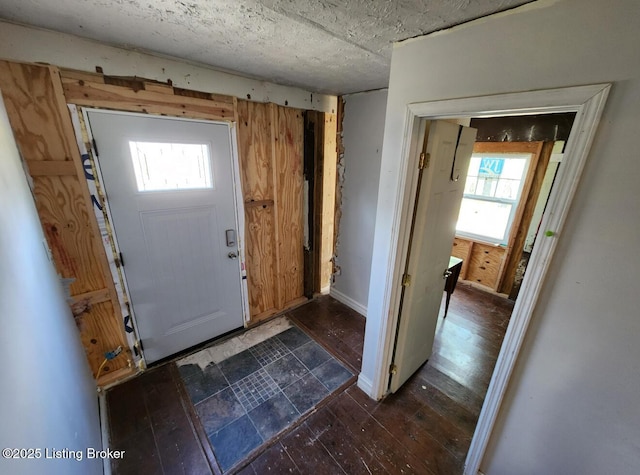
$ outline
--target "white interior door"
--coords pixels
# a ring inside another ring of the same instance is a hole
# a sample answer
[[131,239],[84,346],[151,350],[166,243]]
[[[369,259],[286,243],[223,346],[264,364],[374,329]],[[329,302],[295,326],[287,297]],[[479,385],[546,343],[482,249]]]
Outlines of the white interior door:
[[117,241],[124,261],[124,271],[146,361],[150,363],[237,328],[243,326],[240,267],[237,259],[238,249],[235,237],[237,224],[234,196],[230,134],[228,125],[103,111],[88,111],[88,116],[96,147]]
[[393,393],[430,357],[445,284],[445,272],[449,266],[449,260],[468,167],[476,136],[478,130],[442,121],[432,121],[429,130],[426,149],[428,165],[423,169],[418,189],[406,273],[409,277],[404,282],[394,359],[395,371],[392,375],[390,388]]

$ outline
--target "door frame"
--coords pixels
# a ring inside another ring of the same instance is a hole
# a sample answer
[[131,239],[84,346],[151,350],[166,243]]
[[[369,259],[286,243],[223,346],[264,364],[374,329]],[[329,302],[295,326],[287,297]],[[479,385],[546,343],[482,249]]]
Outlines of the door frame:
[[506,332],[465,463],[465,474],[477,474],[504,396],[554,252],[574,195],[610,89],[610,83],[581,86],[407,104],[405,113],[403,142],[398,165],[400,172],[399,188],[392,217],[392,241],[388,255],[372,257],[388,260],[381,305],[369,305],[369,313],[378,312],[379,319],[368,318],[365,333],[365,353],[362,360],[369,359],[374,362],[374,373],[370,376],[361,373],[357,385],[371,397],[378,400],[386,394],[397,326],[402,274],[407,254],[408,238],[419,167],[410,166],[420,154],[426,121],[440,119],[461,119],[557,113],[562,112],[577,112],[566,146],[564,166],[560,169],[541,223],[541,229],[551,230],[553,235],[539,241],[532,253],[528,268]]
[[[95,184],[99,195],[98,199],[104,207],[104,211],[94,210],[98,213],[104,213],[107,230],[111,243],[103,242],[107,255],[112,257],[109,262],[119,259],[119,246],[117,237],[112,226],[113,220],[97,153],[88,115],[89,111],[114,115],[122,115],[169,120],[174,120],[227,126],[229,135],[232,171],[233,178],[232,183],[236,228],[236,235],[238,244],[241,300],[244,327],[246,328],[250,318],[249,311],[248,286],[246,277],[245,232],[245,223],[244,204],[240,179],[240,163],[236,122],[201,119],[194,119],[168,115],[162,115],[78,106],[76,113],[82,116],[83,124],[76,124],[85,130],[89,140],[90,148],[87,152],[95,171]],[[131,321],[134,329],[137,348],[141,356],[141,367],[146,369],[146,360],[144,356],[144,350],[141,346],[136,316],[132,305],[128,304],[131,300],[125,273],[121,266],[111,265],[111,273],[116,286],[121,282],[122,292],[118,292],[121,307],[126,308],[131,317]],[[76,135],[82,135],[83,130],[76,130]]]

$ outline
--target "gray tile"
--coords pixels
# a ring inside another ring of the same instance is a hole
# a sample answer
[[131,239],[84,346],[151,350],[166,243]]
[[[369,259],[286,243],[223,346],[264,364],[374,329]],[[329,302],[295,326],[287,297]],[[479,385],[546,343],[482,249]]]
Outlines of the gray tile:
[[275,337],[272,337],[248,349],[263,367],[273,362],[290,353],[287,347]]
[[246,350],[219,363],[218,366],[222,372],[226,377],[230,384],[232,384],[238,381],[261,368],[261,366],[257,359],[253,356],[249,350]]
[[253,373],[232,385],[232,388],[238,399],[245,408],[247,412],[261,404],[280,391],[277,385],[265,369],[261,369]]
[[346,382],[353,374],[333,358],[330,360],[315,368],[312,372],[318,379],[321,382],[332,392]]
[[292,351],[302,345],[310,341],[310,337],[306,335],[303,331],[296,327],[292,327],[277,335],[276,336],[284,345]]
[[309,370],[312,370],[318,366],[331,358],[331,356],[314,341],[310,341],[293,351],[296,356]]
[[218,392],[228,386],[227,381],[218,367],[214,363],[210,363],[203,371],[199,365],[193,364],[178,366],[179,371],[191,400],[195,404]]
[[279,393],[248,413],[249,418],[252,420],[259,433],[265,441],[285,428],[299,417],[299,413],[283,393]]
[[295,355],[290,354],[265,367],[266,370],[281,389],[283,389],[299,379],[303,376],[308,373],[307,368],[299,361]]
[[325,397],[329,394],[329,390],[312,374],[308,374],[283,390],[285,394],[301,414],[313,407]]
[[246,414],[246,411],[234,393],[231,388],[226,388],[196,405],[195,408],[198,414],[203,427],[209,436],[235,420]]
[[223,471],[227,471],[257,447],[262,444],[263,440],[259,434],[248,416],[245,415],[223,428],[219,431],[209,436],[215,455]]

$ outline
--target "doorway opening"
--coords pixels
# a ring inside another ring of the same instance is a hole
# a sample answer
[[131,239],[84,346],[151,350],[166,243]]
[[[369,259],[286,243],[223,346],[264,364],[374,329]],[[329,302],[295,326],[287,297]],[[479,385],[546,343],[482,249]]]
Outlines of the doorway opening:
[[[532,253],[528,272],[523,281],[519,298],[514,309],[478,421],[465,466],[465,473],[476,473],[485,449],[521,345],[538,297],[574,193],[609,90],[611,85],[594,85],[542,91],[536,91],[411,104],[407,106],[402,152],[397,165],[399,172],[397,179],[379,203],[388,198],[390,203],[395,203],[393,210],[384,209],[385,218],[393,223],[390,244],[374,248],[373,261],[385,262],[384,267],[372,276],[363,361],[371,357],[372,363],[363,369],[358,382],[359,386],[373,398],[379,399],[384,395],[388,379],[398,316],[402,271],[405,265],[411,217],[417,182],[417,174],[408,164],[420,154],[424,133],[423,120],[450,119],[465,117],[483,118],[487,117],[576,112],[576,119],[567,143],[565,163],[558,176],[541,227],[548,231],[547,239],[541,240]],[[376,288],[380,289],[380,295],[371,294]],[[389,230],[381,230],[380,235],[387,235]]]

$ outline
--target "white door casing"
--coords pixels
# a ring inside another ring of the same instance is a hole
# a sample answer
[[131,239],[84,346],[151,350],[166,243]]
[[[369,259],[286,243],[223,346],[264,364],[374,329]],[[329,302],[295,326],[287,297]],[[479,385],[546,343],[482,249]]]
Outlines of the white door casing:
[[379,299],[370,293],[363,360],[369,362],[359,375],[358,386],[374,399],[380,399],[387,391],[388,372],[397,327],[395,313],[399,299],[399,277],[404,267],[402,257],[406,252],[408,211],[411,207],[416,171],[408,166],[421,141],[420,119],[450,119],[572,112],[577,112],[570,135],[565,148],[564,165],[559,172],[540,226],[543,230],[551,230],[553,234],[536,244],[501,348],[466,460],[464,474],[476,475],[485,451],[533,312],[574,195],[610,89],[610,84],[591,85],[501,94],[407,104],[402,147],[397,166],[399,171],[398,180],[387,194],[394,207],[392,215],[384,217],[391,223],[392,237],[389,248],[373,254],[373,259],[385,263],[380,273],[372,274],[371,288],[382,287]]
[[[96,142],[103,183],[108,199],[115,234],[123,259],[128,290],[147,363],[153,362],[242,326],[243,318],[239,259],[231,257],[238,254],[236,213],[230,133],[228,124],[92,110],[87,112],[92,134]],[[129,142],[204,145],[209,152],[210,168],[208,188],[139,191]],[[236,235],[235,243],[227,247],[226,230],[233,230]]]
[[435,121],[430,124],[426,148],[425,167],[419,182],[406,268],[406,278],[402,295],[394,360],[395,369],[391,377],[390,391],[395,392],[431,355],[445,282],[445,272],[448,267],[452,244],[455,234],[457,216],[463,194],[466,175],[476,136],[476,129],[441,121]]

